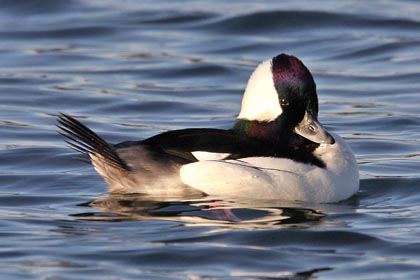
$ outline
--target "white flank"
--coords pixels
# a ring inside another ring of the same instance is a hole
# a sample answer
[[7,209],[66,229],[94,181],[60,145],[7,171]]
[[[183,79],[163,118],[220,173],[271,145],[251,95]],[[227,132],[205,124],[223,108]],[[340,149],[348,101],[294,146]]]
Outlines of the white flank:
[[223,197],[238,198],[243,197],[265,199],[291,200],[315,202],[337,202],[348,198],[359,189],[359,175],[356,161],[349,147],[338,135],[332,134],[336,141],[333,145],[322,144],[315,152],[326,164],[328,168],[322,168],[312,165],[299,163],[289,159],[264,157],[253,157],[236,160],[225,160],[203,161],[188,164],[182,167],[180,172],[182,181],[186,184],[208,194]]

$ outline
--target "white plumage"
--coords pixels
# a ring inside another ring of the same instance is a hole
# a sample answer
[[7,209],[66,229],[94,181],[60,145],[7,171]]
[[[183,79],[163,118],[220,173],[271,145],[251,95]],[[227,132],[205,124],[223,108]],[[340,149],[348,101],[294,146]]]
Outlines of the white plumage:
[[320,202],[335,202],[343,200],[349,197],[359,189],[359,175],[356,160],[348,145],[338,135],[333,134],[336,143],[332,145],[322,144],[314,153],[327,164],[325,169],[316,166],[297,162],[284,158],[262,157],[250,157],[237,160],[221,160],[201,161],[185,165],[181,169],[181,178],[184,183],[194,188],[217,197],[246,197],[250,198],[290,200]]
[[279,98],[274,86],[271,68],[271,60],[267,60],[259,64],[252,74],[248,82],[242,101],[241,110],[238,116],[238,119],[243,119],[263,121],[267,122],[272,121],[278,117],[282,112],[279,102]]

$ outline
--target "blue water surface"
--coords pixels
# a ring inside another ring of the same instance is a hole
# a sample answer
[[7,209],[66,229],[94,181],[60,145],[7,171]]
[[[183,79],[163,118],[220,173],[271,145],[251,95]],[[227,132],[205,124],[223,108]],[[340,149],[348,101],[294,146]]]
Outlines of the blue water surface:
[[[420,106],[420,3],[411,0],[331,1],[161,1],[109,0],[105,1],[47,0],[14,1],[0,0],[0,263],[0,279],[420,279]],[[61,112],[76,116],[110,142],[142,139],[163,131],[188,127],[229,128],[238,112],[243,91],[250,74],[259,62],[283,52],[299,56],[311,70],[317,83],[320,105],[320,119],[327,128],[344,136],[356,154],[361,174],[361,189],[357,196],[345,202],[333,204],[318,204],[272,201],[241,201],[166,199],[144,196],[107,196],[105,183],[92,167],[74,159],[78,154],[68,148],[56,131],[56,115]]]

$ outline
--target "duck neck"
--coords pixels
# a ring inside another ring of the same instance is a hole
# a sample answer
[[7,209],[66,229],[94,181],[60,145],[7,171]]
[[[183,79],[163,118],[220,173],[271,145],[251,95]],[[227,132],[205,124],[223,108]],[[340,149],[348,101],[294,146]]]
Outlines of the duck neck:
[[289,130],[285,129],[281,129],[281,125],[277,121],[265,122],[258,121],[252,120],[241,119],[237,119],[232,129],[233,130],[238,133],[245,136],[269,142],[287,142],[291,134]]

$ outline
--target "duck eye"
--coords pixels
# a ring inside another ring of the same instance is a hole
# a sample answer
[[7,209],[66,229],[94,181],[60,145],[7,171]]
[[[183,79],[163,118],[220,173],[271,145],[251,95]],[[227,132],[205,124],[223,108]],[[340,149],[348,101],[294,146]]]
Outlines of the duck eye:
[[284,107],[289,106],[289,102],[286,98],[282,98],[280,101],[280,105]]

